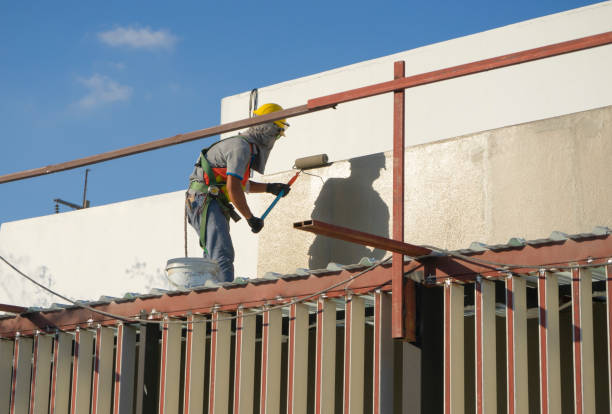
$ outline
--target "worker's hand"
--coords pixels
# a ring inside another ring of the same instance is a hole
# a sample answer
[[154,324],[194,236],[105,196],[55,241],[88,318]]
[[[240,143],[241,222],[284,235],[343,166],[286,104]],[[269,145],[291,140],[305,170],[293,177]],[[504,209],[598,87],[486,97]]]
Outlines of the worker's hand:
[[264,225],[264,221],[257,217],[253,216],[251,218],[247,219],[247,221],[253,233],[258,233],[262,229]]
[[282,183],[268,183],[266,186],[266,192],[276,195],[278,195],[281,191],[285,190],[284,191],[283,197],[287,195],[288,194],[290,190],[290,186],[288,184]]

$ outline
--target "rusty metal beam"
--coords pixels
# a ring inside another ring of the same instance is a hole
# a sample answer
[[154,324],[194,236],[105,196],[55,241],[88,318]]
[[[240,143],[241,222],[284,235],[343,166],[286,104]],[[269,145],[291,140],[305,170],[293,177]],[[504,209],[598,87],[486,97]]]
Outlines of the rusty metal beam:
[[413,257],[423,256],[432,253],[430,249],[425,248],[393,240],[367,233],[311,219],[293,224],[295,229],[306,231],[325,236],[389,251]]
[[26,312],[28,308],[24,307],[6,304],[0,304],[0,311],[5,312],[7,312],[19,314]]
[[307,104],[309,109],[324,109],[342,103],[395,91],[482,72],[532,61],[596,47],[612,43],[612,31],[563,42],[518,52],[438,70],[363,87],[309,100]]
[[98,163],[141,153],[171,146],[217,135],[276,120],[301,115],[318,110],[309,109],[305,104],[269,114],[227,123],[212,127],[177,135],[170,137],[90,156],[66,162],[4,175],[0,177],[0,184],[77,168]]
[[[403,89],[394,93],[393,135],[393,240],[404,243],[404,178],[405,156],[405,93]],[[403,281],[404,266],[403,253],[394,252],[392,266],[392,338],[401,338],[405,337],[405,329],[403,315],[404,300]],[[394,79],[400,79],[405,77],[405,61],[394,62]]]

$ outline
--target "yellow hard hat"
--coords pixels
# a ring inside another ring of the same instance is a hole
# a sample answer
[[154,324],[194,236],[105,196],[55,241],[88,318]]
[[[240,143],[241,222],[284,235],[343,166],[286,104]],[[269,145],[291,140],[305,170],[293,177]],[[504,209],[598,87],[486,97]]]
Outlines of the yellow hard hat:
[[[253,114],[260,116],[279,111],[284,110],[280,105],[273,103],[266,103],[257,109],[253,111]],[[282,119],[273,122],[281,129],[281,135],[284,136],[284,132],[289,125],[286,121],[286,119]]]

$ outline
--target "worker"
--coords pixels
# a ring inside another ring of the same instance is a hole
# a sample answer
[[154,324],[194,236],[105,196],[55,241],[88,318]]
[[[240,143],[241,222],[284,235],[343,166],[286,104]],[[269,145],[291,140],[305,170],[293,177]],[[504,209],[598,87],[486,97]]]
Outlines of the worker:
[[[261,232],[265,222],[253,214],[246,200],[245,193],[260,193],[265,192],[277,195],[283,191],[283,196],[287,195],[290,189],[289,185],[282,183],[262,183],[251,181],[250,177],[253,170],[263,174],[270,153],[277,139],[284,135],[289,124],[283,119],[250,127],[247,131],[234,137],[224,139],[201,151],[191,175],[189,188],[187,192],[186,209],[188,221],[198,234],[201,246],[204,250],[204,256],[218,262],[221,272],[218,282],[231,282],[234,278],[234,250],[230,234],[229,221],[230,217],[235,221],[241,220],[234,208],[245,218],[253,233]],[[268,102],[253,112],[256,117],[282,110],[280,105]]]

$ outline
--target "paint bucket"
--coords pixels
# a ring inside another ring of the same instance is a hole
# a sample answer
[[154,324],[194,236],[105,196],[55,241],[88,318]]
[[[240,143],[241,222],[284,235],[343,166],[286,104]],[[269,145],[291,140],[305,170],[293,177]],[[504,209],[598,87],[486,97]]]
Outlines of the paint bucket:
[[166,274],[171,286],[178,289],[188,289],[200,286],[215,286],[218,282],[218,278],[220,274],[220,269],[217,262],[209,258],[185,257],[167,260]]

